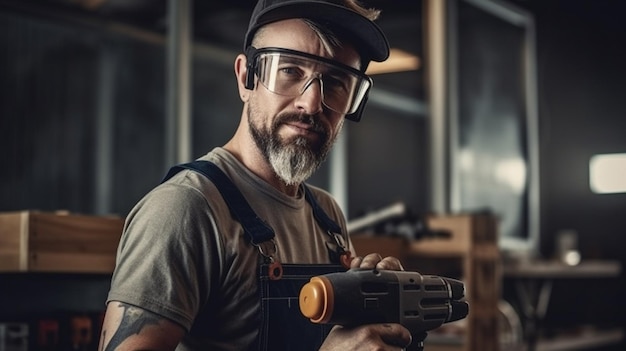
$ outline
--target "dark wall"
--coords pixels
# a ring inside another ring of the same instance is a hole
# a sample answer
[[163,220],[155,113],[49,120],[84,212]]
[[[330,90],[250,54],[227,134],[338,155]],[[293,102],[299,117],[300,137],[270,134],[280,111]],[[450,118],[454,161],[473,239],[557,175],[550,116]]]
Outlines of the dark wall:
[[626,51],[623,46],[626,41],[626,22],[619,23],[613,20],[626,10],[626,3],[613,1],[592,1],[534,1],[530,7],[536,15],[537,28],[540,132],[541,180],[543,215],[542,247],[544,254],[551,254],[554,245],[553,235],[561,229],[573,229],[578,231],[583,257],[625,257],[618,244],[626,242],[626,218],[623,214],[626,207],[626,194],[592,194],[589,185],[589,158],[596,154],[626,152],[626,104],[624,100],[626,93]]
[[[589,186],[589,160],[592,155],[606,153],[626,153],[626,49],[626,22],[622,18],[626,8],[626,2],[606,0],[550,0],[516,1],[534,14],[537,28],[540,141],[541,205],[541,253],[547,257],[553,256],[557,232],[567,229],[575,230],[578,234],[579,246],[583,259],[616,259],[626,266],[626,254],[622,251],[626,244],[626,194],[593,194]],[[623,273],[621,279],[588,281],[556,285],[548,319],[556,323],[566,323],[599,321],[626,324],[625,280]],[[570,308],[582,305],[581,300],[589,304],[583,308]],[[578,311],[576,315],[566,311]]]

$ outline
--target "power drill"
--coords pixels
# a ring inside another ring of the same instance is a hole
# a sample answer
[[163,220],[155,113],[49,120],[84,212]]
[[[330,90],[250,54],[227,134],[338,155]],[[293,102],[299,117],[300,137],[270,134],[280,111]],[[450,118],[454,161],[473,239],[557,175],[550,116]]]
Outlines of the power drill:
[[410,350],[423,350],[426,332],[447,323],[465,318],[469,312],[469,304],[463,300],[465,293],[464,283],[458,280],[434,275],[423,275],[418,272],[362,269],[353,269],[346,272],[326,274],[313,277],[300,289],[299,306],[302,314],[314,323],[329,324],[338,324],[348,326],[377,323],[399,323],[411,332],[413,339]]

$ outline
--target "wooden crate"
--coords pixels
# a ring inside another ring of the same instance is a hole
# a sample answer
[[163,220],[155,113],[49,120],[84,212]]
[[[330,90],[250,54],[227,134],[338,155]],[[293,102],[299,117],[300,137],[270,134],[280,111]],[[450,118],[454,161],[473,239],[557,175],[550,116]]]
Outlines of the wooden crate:
[[69,272],[110,273],[114,270],[116,250],[123,229],[124,219],[117,217],[107,217],[27,211],[0,213],[0,271],[9,272]]
[[489,250],[489,255],[496,254],[489,247],[497,249],[497,222],[495,218],[488,214],[452,214],[450,215],[435,215],[428,217],[428,226],[434,230],[440,230],[448,232],[451,236],[444,238],[425,238],[414,242],[410,250],[414,253],[427,256],[452,256],[474,254],[480,254],[480,252],[475,252],[476,247],[483,246]]
[[465,339],[460,350],[469,351],[499,351],[498,334],[499,329],[498,322],[499,315],[498,304],[501,297],[501,280],[502,273],[500,251],[498,247],[498,220],[493,215],[486,213],[477,213],[473,214],[455,214],[435,216],[430,216],[428,224],[431,229],[450,231],[450,237],[442,239],[431,239],[416,241],[411,247],[411,253],[420,258],[446,257],[450,258],[457,257],[461,265],[462,279],[466,286],[466,299],[470,305],[470,313],[465,321],[466,325]]

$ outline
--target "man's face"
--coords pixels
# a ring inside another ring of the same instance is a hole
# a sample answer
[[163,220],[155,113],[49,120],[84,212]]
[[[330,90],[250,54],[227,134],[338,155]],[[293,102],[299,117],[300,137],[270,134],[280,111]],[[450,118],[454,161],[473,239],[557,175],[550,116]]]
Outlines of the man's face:
[[[344,114],[333,111],[324,106],[320,80],[314,78],[301,95],[287,96],[273,93],[258,81],[250,97],[247,112],[249,129],[254,140],[263,155],[278,176],[288,185],[296,185],[309,178],[327,157],[342,127],[344,120]],[[357,69],[359,61],[357,53],[351,48],[336,49],[333,56],[327,53],[318,37],[308,25],[299,20],[285,20],[268,25],[256,46],[260,48],[275,47],[289,49],[335,60]]]

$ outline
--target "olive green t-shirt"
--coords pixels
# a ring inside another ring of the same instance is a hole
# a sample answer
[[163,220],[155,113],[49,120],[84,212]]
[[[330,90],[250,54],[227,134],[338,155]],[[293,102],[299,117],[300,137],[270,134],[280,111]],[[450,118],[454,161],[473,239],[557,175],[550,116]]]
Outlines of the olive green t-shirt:
[[[129,213],[118,249],[116,267],[107,301],[119,301],[138,306],[169,319],[183,326],[188,332],[178,350],[246,350],[256,337],[258,325],[254,322],[260,311],[257,282],[257,268],[260,258],[259,249],[251,245],[240,224],[234,220],[228,207],[214,184],[201,174],[185,169],[148,193]],[[281,263],[330,263],[327,245],[333,246],[334,241],[317,223],[301,188],[296,197],[291,197],[275,189],[244,167],[233,155],[221,148],[216,148],[200,159],[212,161],[225,172],[244,196],[254,211],[275,231],[276,257]],[[309,185],[321,208],[341,226],[343,233],[347,232],[343,213],[328,193]]]

